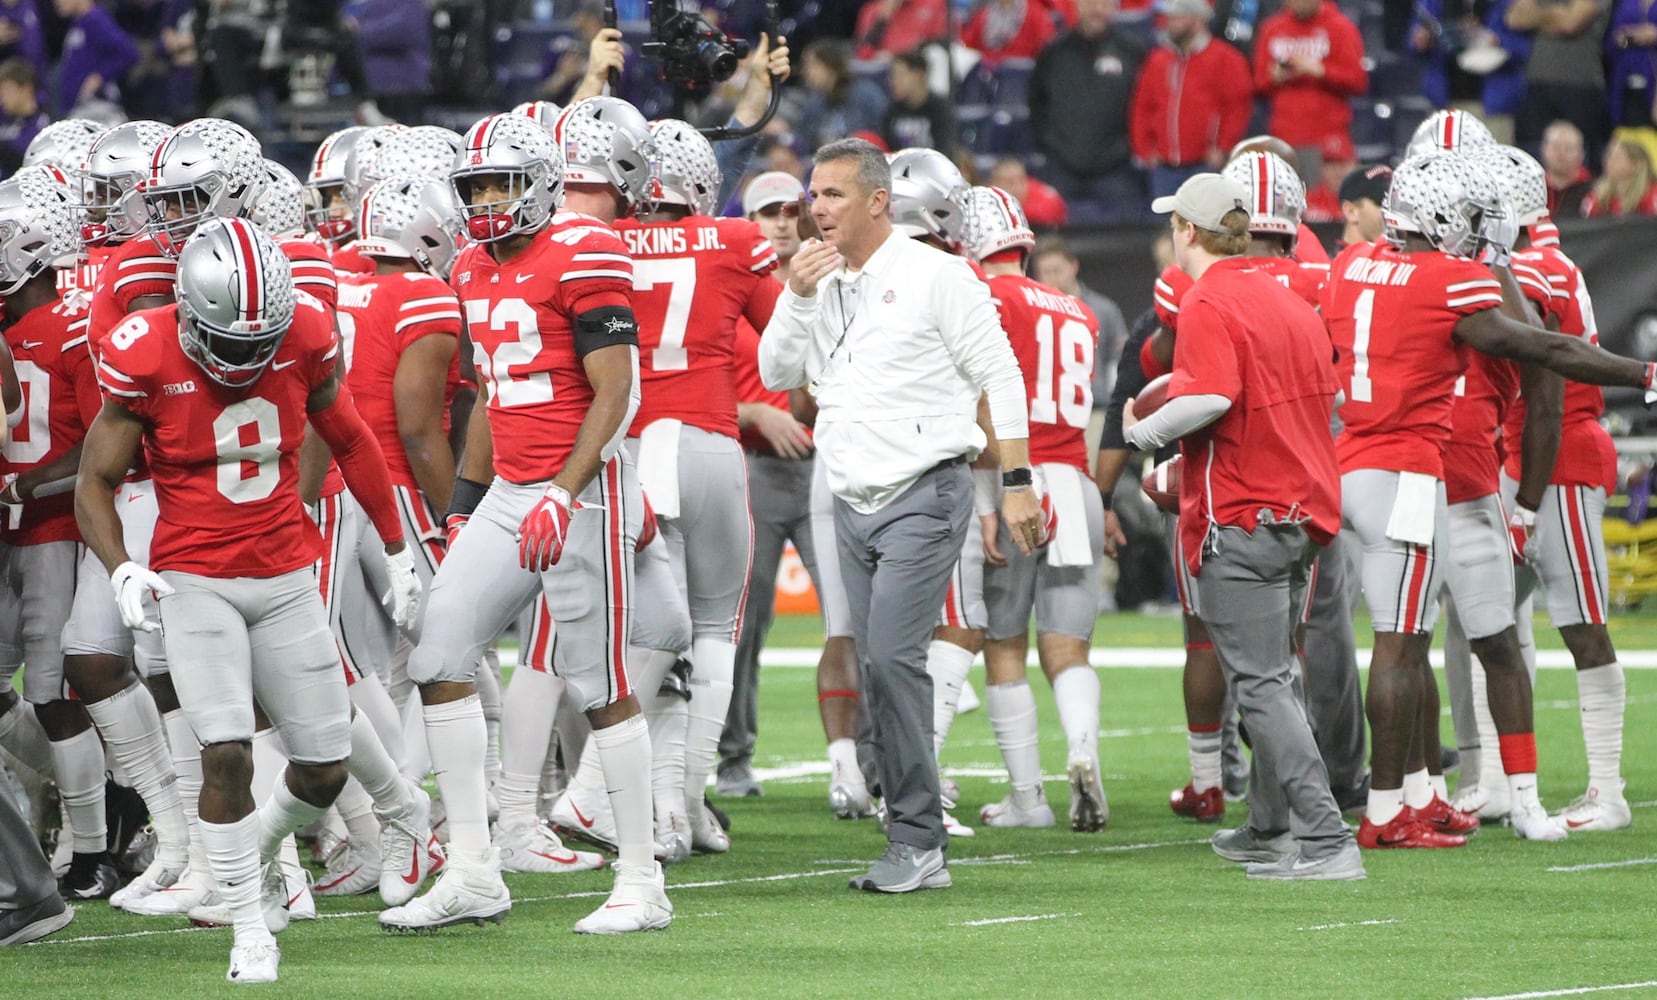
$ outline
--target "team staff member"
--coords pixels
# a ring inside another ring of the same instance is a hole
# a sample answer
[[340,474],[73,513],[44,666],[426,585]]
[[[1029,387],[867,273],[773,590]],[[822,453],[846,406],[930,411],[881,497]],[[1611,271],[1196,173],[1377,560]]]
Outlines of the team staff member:
[[1006,477],[1002,515],[1017,546],[1027,553],[1043,540],[1043,527],[1029,467],[1026,406],[1022,377],[987,291],[965,262],[895,232],[889,216],[891,169],[877,148],[862,140],[840,140],[817,150],[811,179],[812,215],[825,238],[802,249],[760,345],[759,370],[768,389],[810,386],[820,406],[815,439],[833,491],[840,563],[854,623],[889,821],[887,853],[851,886],[871,891],[900,892],[949,886],[939,782],[933,751],[931,681],[926,671],[927,645],[972,513],[972,485],[965,462],[987,444],[975,421],[977,400],[987,394]]
[[1249,246],[1248,190],[1216,174],[1200,174],[1152,205],[1158,213],[1171,213],[1176,263],[1195,283],[1183,299],[1169,403],[1127,431],[1127,442],[1146,451],[1183,437],[1184,474],[1179,528],[1187,567],[1198,583],[1194,609],[1207,627],[1222,665],[1235,687],[1242,721],[1253,738],[1249,819],[1244,827],[1215,834],[1214,848],[1222,857],[1247,863],[1250,878],[1347,880],[1365,877],[1359,851],[1339,812],[1295,683],[1293,637],[1304,607],[1314,558],[1340,529],[1340,486],[1334,444],[1327,430],[1337,386],[1326,333],[1310,305],[1241,255]]

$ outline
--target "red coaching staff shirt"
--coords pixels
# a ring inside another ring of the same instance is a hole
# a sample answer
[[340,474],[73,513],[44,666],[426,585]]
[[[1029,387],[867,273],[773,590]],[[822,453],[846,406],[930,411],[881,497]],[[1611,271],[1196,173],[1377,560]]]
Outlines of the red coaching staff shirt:
[[1339,531],[1341,516],[1340,477],[1329,426],[1337,385],[1329,340],[1317,313],[1297,294],[1254,267],[1257,262],[1235,256],[1214,262],[1181,301],[1170,396],[1219,395],[1232,404],[1220,418],[1181,439],[1184,464],[1179,532],[1190,571],[1199,574],[1204,540],[1213,527],[1239,527],[1251,533],[1260,523],[1304,522],[1309,538],[1323,546]]

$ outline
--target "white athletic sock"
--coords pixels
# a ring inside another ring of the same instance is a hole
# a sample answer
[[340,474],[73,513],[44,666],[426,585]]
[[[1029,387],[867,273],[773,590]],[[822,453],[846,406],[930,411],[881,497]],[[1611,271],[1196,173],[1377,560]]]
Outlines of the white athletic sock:
[[451,848],[467,861],[480,859],[490,846],[483,770],[487,732],[479,697],[475,694],[455,701],[424,706],[424,716],[433,769],[444,801]]
[[842,782],[866,788],[866,783],[857,758],[855,739],[839,738],[829,742],[827,748],[831,769],[831,782]]
[[387,754],[400,766],[404,756],[404,739],[402,718],[390,695],[377,675],[367,674],[349,686],[349,691],[352,703],[358,714],[367,717]]
[[[1489,707],[1487,676],[1481,665],[1471,672],[1471,687],[1480,751],[1471,765],[1464,752],[1460,776],[1465,783],[1489,789],[1498,789],[1505,776],[1500,756],[1500,738]],[[1492,751],[1487,754],[1482,751],[1488,747]],[[1476,771],[1470,771],[1470,766],[1476,767]]]
[[374,726],[367,714],[359,711],[354,714],[350,727],[351,742],[350,755],[346,762],[350,776],[356,779],[382,814],[401,815],[406,811],[410,803],[409,785],[403,781],[396,764],[381,742]]
[[1620,764],[1622,752],[1626,691],[1624,674],[1619,662],[1576,672],[1582,728],[1588,762],[1589,786],[1598,789],[1602,798],[1616,798],[1622,795]]
[[1366,818],[1375,826],[1384,826],[1397,817],[1404,807],[1404,793],[1402,789],[1380,789],[1372,787],[1368,796],[1366,808]]
[[617,725],[593,731],[591,743],[602,763],[606,788],[614,815],[617,838],[618,863],[649,868],[653,863],[652,801],[650,781],[650,738],[646,721],[642,715],[636,715]]
[[1011,683],[988,685],[985,690],[985,702],[990,723],[1005,762],[1014,794],[1027,797],[1041,791],[1041,773],[1037,708],[1031,687],[1026,679]]
[[260,834],[259,848],[261,862],[274,859],[284,839],[296,831],[320,818],[326,809],[301,800],[291,792],[285,772],[278,780],[271,796],[258,811]]
[[107,850],[107,838],[104,795],[105,773],[103,748],[96,730],[90,727],[85,731],[69,739],[50,742],[53,767],[67,822],[72,833],[74,852],[100,854]]
[[423,703],[417,694],[405,700],[402,717],[403,754],[398,762],[405,777],[418,785],[433,770],[423,713]]
[[235,941],[239,944],[262,938],[270,938],[264,923],[261,901],[260,859],[259,848],[261,820],[257,810],[232,823],[220,824],[203,821],[199,824],[206,855],[217,890],[230,911],[233,921]]
[[1427,770],[1423,769],[1405,774],[1402,788],[1404,804],[1413,809],[1423,808],[1431,803],[1433,796],[1433,789]]
[[1428,774],[1428,781],[1434,795],[1448,802],[1447,782],[1445,778],[1442,774]]
[[975,657],[974,653],[952,643],[934,639],[928,646],[926,669],[933,682],[934,742],[935,756],[941,752],[956,714],[962,687],[965,683]]
[[121,764],[148,808],[157,838],[157,854],[170,862],[182,862],[187,854],[189,837],[185,816],[180,802],[178,783],[162,729],[162,721],[150,691],[141,683],[136,683],[104,700],[85,705],[102,738],[110,761]]
[[346,830],[347,838],[353,848],[378,854],[380,825],[374,813],[372,797],[365,791],[360,781],[354,777],[348,777],[333,805]]
[[263,804],[273,795],[286,770],[288,763],[285,750],[277,730],[273,727],[256,733],[251,746],[253,770],[250,786],[251,795],[256,804]]
[[688,705],[685,763],[685,790],[687,803],[701,801],[717,761],[719,740],[725,724],[733,691],[736,644],[722,639],[704,636],[693,639],[692,660],[695,665],[691,675],[692,696]]
[[1217,725],[1212,729],[1199,730],[1187,728],[1188,752],[1191,769],[1193,790],[1200,793],[1221,786],[1223,778],[1222,753],[1222,728]]
[[490,650],[478,667],[476,680],[486,731],[484,769],[485,788],[492,788],[499,778],[502,766],[500,754],[500,736],[503,711],[498,657]]
[[553,674],[524,666],[514,671],[502,707],[501,748],[501,776],[494,789],[500,809],[501,826],[531,824],[536,816],[537,795],[544,763],[549,754],[558,704],[566,688],[565,681]]
[[203,782],[203,775],[199,743],[181,708],[163,713],[163,723],[177,781],[180,803],[189,832],[190,866],[199,871],[209,871],[208,861],[201,837],[198,810],[199,797]]
[[682,822],[688,813],[686,770],[686,735],[689,705],[681,695],[675,692],[661,693],[659,683],[655,690],[640,698],[645,706],[652,753],[651,775],[652,795],[658,819],[667,820],[677,816]]
[[1083,754],[1097,760],[1099,738],[1101,687],[1096,671],[1086,663],[1063,669],[1056,674],[1051,685],[1062,728],[1066,735],[1071,755]]
[[20,699],[13,708],[0,717],[0,745],[43,778],[52,778],[52,753],[49,740],[39,722],[33,706]]
[[1539,804],[1538,791],[1538,779],[1535,772],[1508,774],[1506,778],[1510,792],[1512,809],[1517,810],[1524,806]]

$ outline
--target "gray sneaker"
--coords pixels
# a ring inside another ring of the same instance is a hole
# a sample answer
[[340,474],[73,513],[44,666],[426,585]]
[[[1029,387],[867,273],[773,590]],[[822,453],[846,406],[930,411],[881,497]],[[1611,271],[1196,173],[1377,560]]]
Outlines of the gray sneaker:
[[923,850],[906,844],[890,843],[883,857],[875,863],[867,874],[853,878],[850,882],[850,888],[871,892],[904,893],[924,889],[945,888],[951,886],[952,881],[941,849]]
[[1226,860],[1242,863],[1265,863],[1270,864],[1297,853],[1295,840],[1287,832],[1268,839],[1261,838],[1250,828],[1245,826],[1235,829],[1218,831],[1211,838],[1211,846],[1215,853]]
[[747,763],[735,763],[720,768],[716,780],[715,793],[722,798],[735,798],[758,797],[763,795],[763,786],[753,775],[751,768]]
[[1355,843],[1349,842],[1336,852],[1319,860],[1305,860],[1297,849],[1274,863],[1250,863],[1245,870],[1247,877],[1260,879],[1332,881],[1361,880],[1367,878],[1359,849]]

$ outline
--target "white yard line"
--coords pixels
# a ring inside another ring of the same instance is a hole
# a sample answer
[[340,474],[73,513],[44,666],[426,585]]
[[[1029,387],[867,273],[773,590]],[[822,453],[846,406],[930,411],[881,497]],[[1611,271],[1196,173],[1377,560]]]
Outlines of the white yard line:
[[1078,913],[1065,914],[1061,913],[999,917],[961,922],[951,925],[962,927],[977,927],[1027,922],[1044,921],[1082,915]]
[[1540,1000],[1544,998],[1574,996],[1605,992],[1620,991],[1657,987],[1657,979],[1639,982],[1527,992],[1485,997],[1468,998],[1468,1000]]
[[1595,863],[1566,866],[1553,866],[1545,869],[1550,872],[1564,873],[1621,868],[1657,864],[1657,857],[1646,857],[1648,858],[1631,859],[1611,862]]
[[1397,924],[1401,921],[1391,918],[1382,919],[1335,923],[1315,925],[1297,928],[1298,931],[1307,932],[1312,932],[1353,927],[1359,927],[1380,926]]

